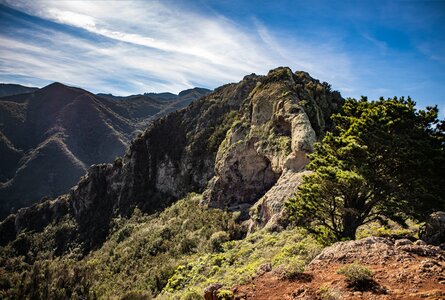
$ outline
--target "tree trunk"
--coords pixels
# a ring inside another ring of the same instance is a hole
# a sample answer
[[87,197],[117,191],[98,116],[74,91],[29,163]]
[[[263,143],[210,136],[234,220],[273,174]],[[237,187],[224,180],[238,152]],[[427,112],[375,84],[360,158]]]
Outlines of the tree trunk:
[[350,212],[345,212],[343,216],[343,220],[342,221],[343,225],[343,229],[341,233],[341,237],[342,239],[346,239],[355,240],[356,236],[356,232],[358,227],[356,218],[354,214]]

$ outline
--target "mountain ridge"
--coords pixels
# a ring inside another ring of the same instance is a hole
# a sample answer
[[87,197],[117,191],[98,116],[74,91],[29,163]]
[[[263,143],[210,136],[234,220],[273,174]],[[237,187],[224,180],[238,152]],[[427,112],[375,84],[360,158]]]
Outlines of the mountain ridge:
[[20,94],[30,93],[35,91],[39,89],[36,87],[30,87],[17,84],[5,83],[0,83],[0,97],[9,96]]
[[[114,101],[100,98],[81,88],[67,86],[58,81],[29,93],[11,95],[0,98],[0,154],[2,165],[0,172],[0,200],[0,217],[4,217],[9,213],[38,201],[43,197],[55,197],[68,191],[86,171],[90,164],[113,161],[115,157],[123,154],[134,134],[154,119],[170,110],[180,108],[183,99],[179,99],[176,107],[172,107],[173,104],[161,104],[154,110],[144,108],[152,106],[151,99],[142,103],[136,100]],[[197,94],[191,96],[186,101],[193,100],[202,95]],[[59,173],[54,173],[51,169],[58,169]],[[64,166],[60,170],[59,165]]]

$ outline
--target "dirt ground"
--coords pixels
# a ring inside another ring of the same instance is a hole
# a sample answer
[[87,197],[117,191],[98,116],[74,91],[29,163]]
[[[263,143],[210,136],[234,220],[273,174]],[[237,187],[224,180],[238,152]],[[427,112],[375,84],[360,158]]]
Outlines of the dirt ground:
[[[423,245],[396,245],[381,241],[374,243],[363,243],[356,246],[353,241],[340,247],[329,249],[313,261],[302,275],[292,280],[284,279],[280,275],[273,271],[262,274],[247,284],[235,286],[233,290],[235,295],[235,299],[275,299],[279,300],[292,299],[320,299],[324,300],[347,299],[382,299],[409,300],[414,299],[445,300],[445,252],[436,247]],[[337,273],[338,268],[353,262],[357,262],[373,271],[373,284],[361,290],[348,286],[344,276]]]

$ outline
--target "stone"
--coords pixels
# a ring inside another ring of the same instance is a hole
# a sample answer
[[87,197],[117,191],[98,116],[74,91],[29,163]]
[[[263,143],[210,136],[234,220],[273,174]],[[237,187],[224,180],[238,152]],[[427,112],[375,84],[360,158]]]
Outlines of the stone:
[[414,242],[414,245],[423,246],[427,245],[424,241],[420,240],[418,240]]
[[218,300],[218,295],[217,297],[218,290],[222,288],[222,285],[219,283],[215,283],[208,285],[204,290],[204,299],[207,300]]
[[385,265],[385,256],[390,257],[399,262],[408,262],[413,259],[413,254],[428,258],[421,263],[420,268],[423,269],[427,268],[432,264],[436,264],[435,260],[444,258],[444,252],[439,247],[428,245],[417,245],[401,243],[403,245],[398,245],[387,238],[377,237],[368,237],[361,240],[338,242],[326,248],[310,262],[309,267],[314,266],[326,265],[330,263],[351,263],[356,261],[360,263]]
[[[263,227],[273,230],[280,230],[285,219],[284,202],[295,193],[297,185],[291,181],[296,179],[297,184],[308,162],[307,154],[311,152],[313,143],[321,138],[330,125],[330,117],[344,101],[339,94],[302,71],[294,73],[288,68],[281,67],[270,71],[267,76],[249,75],[239,82],[222,86],[206,96],[193,102],[186,108],[153,121],[144,132],[134,138],[123,157],[108,164],[91,165],[87,173],[69,193],[55,200],[48,200],[36,206],[24,209],[0,225],[1,244],[9,243],[21,230],[38,231],[66,215],[74,219],[85,252],[100,246],[107,238],[113,218],[117,216],[129,217],[137,206],[143,213],[153,213],[192,192],[203,193],[202,204],[241,212],[245,222],[249,217],[252,230]],[[251,216],[249,208],[260,200],[255,213]]]
[[308,173],[305,168],[309,161],[307,156],[313,149],[313,144],[320,138],[327,127],[329,116],[343,100],[338,93],[333,92],[306,73],[298,72],[293,74],[289,68],[278,68],[270,71],[266,77],[259,79],[255,87],[249,95],[249,101],[245,107],[240,110],[243,114],[227,133],[224,141],[218,150],[215,167],[215,175],[210,181],[203,195],[203,203],[213,207],[234,209],[240,204],[245,203],[250,205],[249,233],[263,227],[271,231],[280,231],[287,223],[284,204],[296,191],[304,175]]
[[424,241],[428,244],[436,245],[440,245],[441,243],[445,243],[445,212],[439,211],[431,214],[428,218],[426,222],[419,230],[419,235],[420,239]]
[[272,271],[272,265],[269,263],[264,263],[266,264],[262,264],[259,268],[257,272],[257,275],[261,275],[268,272]]
[[408,239],[400,239],[395,241],[395,246],[410,245],[414,244]]

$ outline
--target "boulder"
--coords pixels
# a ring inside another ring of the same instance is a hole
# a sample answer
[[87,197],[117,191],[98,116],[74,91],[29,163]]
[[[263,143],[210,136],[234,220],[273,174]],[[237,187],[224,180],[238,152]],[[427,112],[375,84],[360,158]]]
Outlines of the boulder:
[[431,214],[424,225],[420,228],[419,232],[419,236],[421,240],[425,241],[427,244],[438,245],[445,243],[445,212],[439,211]]
[[429,258],[434,260],[441,261],[445,258],[445,252],[436,246],[428,245],[414,244],[410,241],[405,239],[394,242],[387,238],[377,237],[369,237],[352,241],[338,242],[326,248],[310,262],[309,269],[316,267],[323,267],[330,264],[341,264],[357,262],[361,264],[376,265],[384,265],[389,261],[395,259],[400,262],[406,261],[414,259],[414,255],[421,257]]

